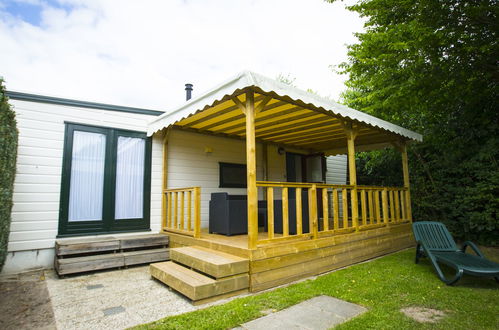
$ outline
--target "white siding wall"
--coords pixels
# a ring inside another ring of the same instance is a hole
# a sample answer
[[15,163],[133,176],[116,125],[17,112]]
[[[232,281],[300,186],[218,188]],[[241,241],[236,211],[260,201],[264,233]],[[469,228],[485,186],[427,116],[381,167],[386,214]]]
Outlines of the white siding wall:
[[[246,194],[246,188],[219,188],[219,162],[245,164],[246,160],[245,141],[175,130],[170,133],[168,145],[168,188],[179,188],[197,186],[201,186],[201,224],[203,228],[208,228],[209,208],[209,201],[213,192],[227,192],[230,194]],[[262,180],[263,177],[261,145],[257,145],[257,180]],[[204,152],[206,147],[211,148],[213,152],[209,153]]]
[[[213,192],[227,192],[231,194],[246,194],[246,188],[219,188],[219,162],[246,164],[245,141],[181,131],[175,129],[170,133],[168,145],[168,188],[179,188],[197,186],[201,186],[201,219],[203,228],[208,227],[209,215],[209,201]],[[267,150],[267,170],[268,181],[286,181],[286,155],[279,155],[275,145],[268,145]],[[341,155],[327,157],[327,166],[326,179],[327,183],[342,184],[346,183],[346,156]],[[257,143],[257,180],[263,180],[262,146]],[[280,198],[280,188],[275,193],[275,198]],[[204,152],[206,148],[210,148],[214,152],[208,153]],[[263,198],[261,189],[259,191],[259,198]]]
[[327,167],[326,176],[326,183],[331,184],[346,184],[347,176],[347,155],[338,155],[336,156],[328,156],[326,160]]
[[[114,111],[110,111],[14,100],[9,100],[15,110],[19,133],[17,172],[14,187],[12,221],[8,249],[10,253],[6,263],[16,262],[12,253],[18,251],[49,249],[53,248],[58,228],[59,206],[65,122],[69,122],[116,128],[127,129],[146,132],[147,124],[154,116]],[[161,203],[162,161],[162,142],[160,138],[154,138],[152,147],[151,220],[151,229],[157,232],[160,228]],[[8,263],[4,268],[9,269]]]

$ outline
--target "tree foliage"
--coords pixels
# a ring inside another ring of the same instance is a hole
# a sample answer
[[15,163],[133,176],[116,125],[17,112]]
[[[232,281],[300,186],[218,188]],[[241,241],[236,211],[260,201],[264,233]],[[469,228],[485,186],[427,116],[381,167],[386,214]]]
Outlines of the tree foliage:
[[[359,42],[349,46],[348,61],[340,65],[341,70],[348,75],[347,90],[343,95],[344,102],[352,107],[419,132],[424,135],[424,142],[412,145],[409,150],[414,220],[444,221],[457,237],[464,239],[476,239],[483,243],[499,244],[499,143],[498,70],[499,50],[497,34],[499,30],[499,1],[487,0],[361,0],[348,8],[366,19],[365,32],[357,34]],[[399,177],[400,161],[392,150],[360,155],[359,176],[367,180],[390,182],[389,176]]]
[[4,264],[7,253],[7,249],[10,225],[12,202],[13,187],[16,167],[18,132],[16,126],[15,114],[8,103],[8,99],[5,93],[5,88],[3,83],[3,79],[0,78],[0,271]]

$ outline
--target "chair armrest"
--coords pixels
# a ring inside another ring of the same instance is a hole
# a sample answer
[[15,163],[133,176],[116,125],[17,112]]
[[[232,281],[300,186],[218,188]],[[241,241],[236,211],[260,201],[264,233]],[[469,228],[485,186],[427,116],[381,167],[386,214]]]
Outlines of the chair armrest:
[[474,243],[470,241],[466,241],[465,243],[464,241],[462,248],[461,247],[461,252],[465,253],[467,246],[470,246],[474,251],[477,255],[483,258],[485,258],[483,254],[479,249]]

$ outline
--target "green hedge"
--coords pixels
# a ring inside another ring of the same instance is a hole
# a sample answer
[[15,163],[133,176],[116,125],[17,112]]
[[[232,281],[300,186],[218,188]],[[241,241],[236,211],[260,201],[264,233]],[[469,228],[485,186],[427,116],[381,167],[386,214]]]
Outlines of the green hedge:
[[8,103],[8,99],[5,93],[5,89],[2,78],[0,78],[0,270],[2,269],[7,255],[7,249],[11,218],[12,200],[14,180],[16,171],[17,146],[18,140],[18,133],[16,125],[16,121],[14,112]]

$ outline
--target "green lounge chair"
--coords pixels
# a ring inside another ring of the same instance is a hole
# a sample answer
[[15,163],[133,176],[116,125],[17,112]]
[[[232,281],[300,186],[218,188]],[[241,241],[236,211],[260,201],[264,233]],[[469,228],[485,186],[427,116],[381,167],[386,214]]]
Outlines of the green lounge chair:
[[[465,242],[460,250],[457,247],[455,242],[444,224],[437,222],[424,221],[420,222],[414,222],[412,226],[414,235],[417,243],[416,254],[416,265],[421,257],[427,256],[430,260],[440,279],[448,285],[452,285],[460,279],[464,273],[476,276],[487,276],[494,277],[497,282],[499,282],[499,264],[486,259],[476,245],[469,241]],[[447,279],[444,275],[440,267],[439,263],[445,264],[455,269],[456,273],[451,279]],[[478,256],[465,253],[467,246],[470,246]]]

